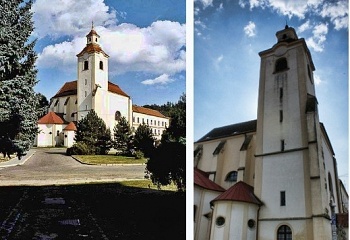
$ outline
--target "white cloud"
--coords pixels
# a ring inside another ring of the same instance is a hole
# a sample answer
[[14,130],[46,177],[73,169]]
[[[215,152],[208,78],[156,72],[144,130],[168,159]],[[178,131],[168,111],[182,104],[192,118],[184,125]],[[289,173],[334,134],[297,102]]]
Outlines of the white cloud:
[[202,4],[203,8],[204,9],[210,6],[213,6],[213,0],[195,0],[196,2],[200,2]]
[[323,17],[328,17],[330,18],[332,23],[335,25],[335,29],[337,30],[348,27],[348,1],[340,1],[333,3],[335,2],[329,3],[330,2],[325,3],[322,10],[320,14]]
[[[117,24],[117,12],[106,5],[103,0],[50,0],[49,2],[46,0],[36,0],[33,5],[32,10],[34,12],[33,19],[35,23],[35,29],[34,33],[36,37],[41,38],[48,36],[55,38],[64,35],[75,35],[80,32],[86,32],[90,27],[93,20],[95,26],[109,26]],[[125,13],[119,13],[120,16],[125,16]]]
[[224,57],[222,53],[220,56],[214,59],[214,63],[213,63],[216,70],[219,70],[220,66],[220,64],[222,61]]
[[287,16],[290,18],[294,16],[299,17],[297,18],[304,19],[305,17],[305,13],[310,10],[315,10],[321,3],[322,5],[323,0],[249,0],[243,1],[245,0],[240,0],[239,5],[243,8],[247,5],[249,6],[251,10],[258,7],[263,8],[263,9],[269,7],[273,9],[279,13],[279,14]]
[[307,39],[306,40],[307,45],[313,49],[317,52],[322,52],[324,48],[324,43],[326,40],[326,36],[328,32],[328,24],[326,23],[321,23],[317,25],[316,25],[313,30],[313,32],[312,30],[313,36]]
[[254,37],[256,34],[256,26],[254,22],[250,21],[249,22],[244,28],[244,31],[247,36],[250,37]]
[[[110,74],[119,74],[130,71],[143,71],[155,74],[161,74],[165,73],[171,75],[185,70],[186,63],[185,48],[186,39],[185,24],[181,24],[177,22],[165,21],[158,21],[145,28],[141,28],[135,25],[126,23],[115,26],[104,27],[96,25],[95,29],[101,37],[101,45],[103,50],[110,56],[109,61],[109,68]],[[41,67],[69,68],[75,71],[76,57],[76,56],[84,47],[86,43],[85,35],[89,32],[85,32],[79,36],[75,36],[72,41],[46,46],[40,54],[39,52],[37,64]]]
[[243,1],[245,0],[239,0],[239,3],[237,4],[239,4],[241,8],[245,8],[245,7],[247,3],[245,2]]
[[170,83],[174,81],[174,79],[169,78],[169,75],[167,74],[162,74],[162,75],[153,79],[148,79],[141,82],[142,84],[149,85],[159,84],[164,85]]
[[223,4],[224,3],[220,3],[219,8],[218,6],[217,11],[222,11],[224,9]]
[[298,27],[298,32],[301,33],[307,30],[311,29],[312,25],[311,27],[310,20],[307,20],[305,23]]
[[320,77],[318,75],[314,74],[313,78],[314,76],[314,81],[316,85],[319,85],[325,81],[322,81]]

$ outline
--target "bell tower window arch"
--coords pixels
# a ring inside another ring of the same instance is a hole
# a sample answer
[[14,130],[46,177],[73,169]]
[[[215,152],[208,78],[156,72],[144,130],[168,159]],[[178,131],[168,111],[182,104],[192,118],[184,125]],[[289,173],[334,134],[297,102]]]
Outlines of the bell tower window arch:
[[276,61],[275,66],[275,71],[274,71],[275,73],[284,71],[289,69],[288,66],[287,59],[285,57],[281,57],[283,58],[280,58]]

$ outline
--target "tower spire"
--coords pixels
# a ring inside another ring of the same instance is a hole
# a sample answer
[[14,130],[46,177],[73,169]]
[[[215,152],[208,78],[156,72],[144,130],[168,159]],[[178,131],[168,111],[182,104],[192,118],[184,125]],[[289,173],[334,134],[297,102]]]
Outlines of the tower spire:
[[91,31],[92,30],[94,30],[94,23],[92,19]]

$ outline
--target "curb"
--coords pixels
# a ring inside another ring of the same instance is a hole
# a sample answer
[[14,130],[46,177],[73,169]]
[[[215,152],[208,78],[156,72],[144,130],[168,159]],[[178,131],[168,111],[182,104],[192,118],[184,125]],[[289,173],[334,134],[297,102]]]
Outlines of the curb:
[[[18,166],[22,165],[35,154],[36,151],[34,150],[29,150],[27,155],[23,157],[23,160],[18,160],[18,157],[16,157],[12,159],[7,162],[0,163],[0,168],[5,168],[9,167]],[[15,162],[18,161],[17,163],[7,163],[10,162]]]

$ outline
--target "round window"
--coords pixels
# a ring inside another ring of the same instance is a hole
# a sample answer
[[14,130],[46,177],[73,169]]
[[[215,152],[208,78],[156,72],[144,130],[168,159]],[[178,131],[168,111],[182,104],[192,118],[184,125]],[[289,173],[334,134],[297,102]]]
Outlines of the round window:
[[249,219],[251,220],[248,220],[248,227],[250,228],[254,228],[255,226],[255,221],[253,219]]
[[221,216],[219,217],[217,217],[216,221],[216,225],[219,226],[223,226],[225,223],[225,218]]

